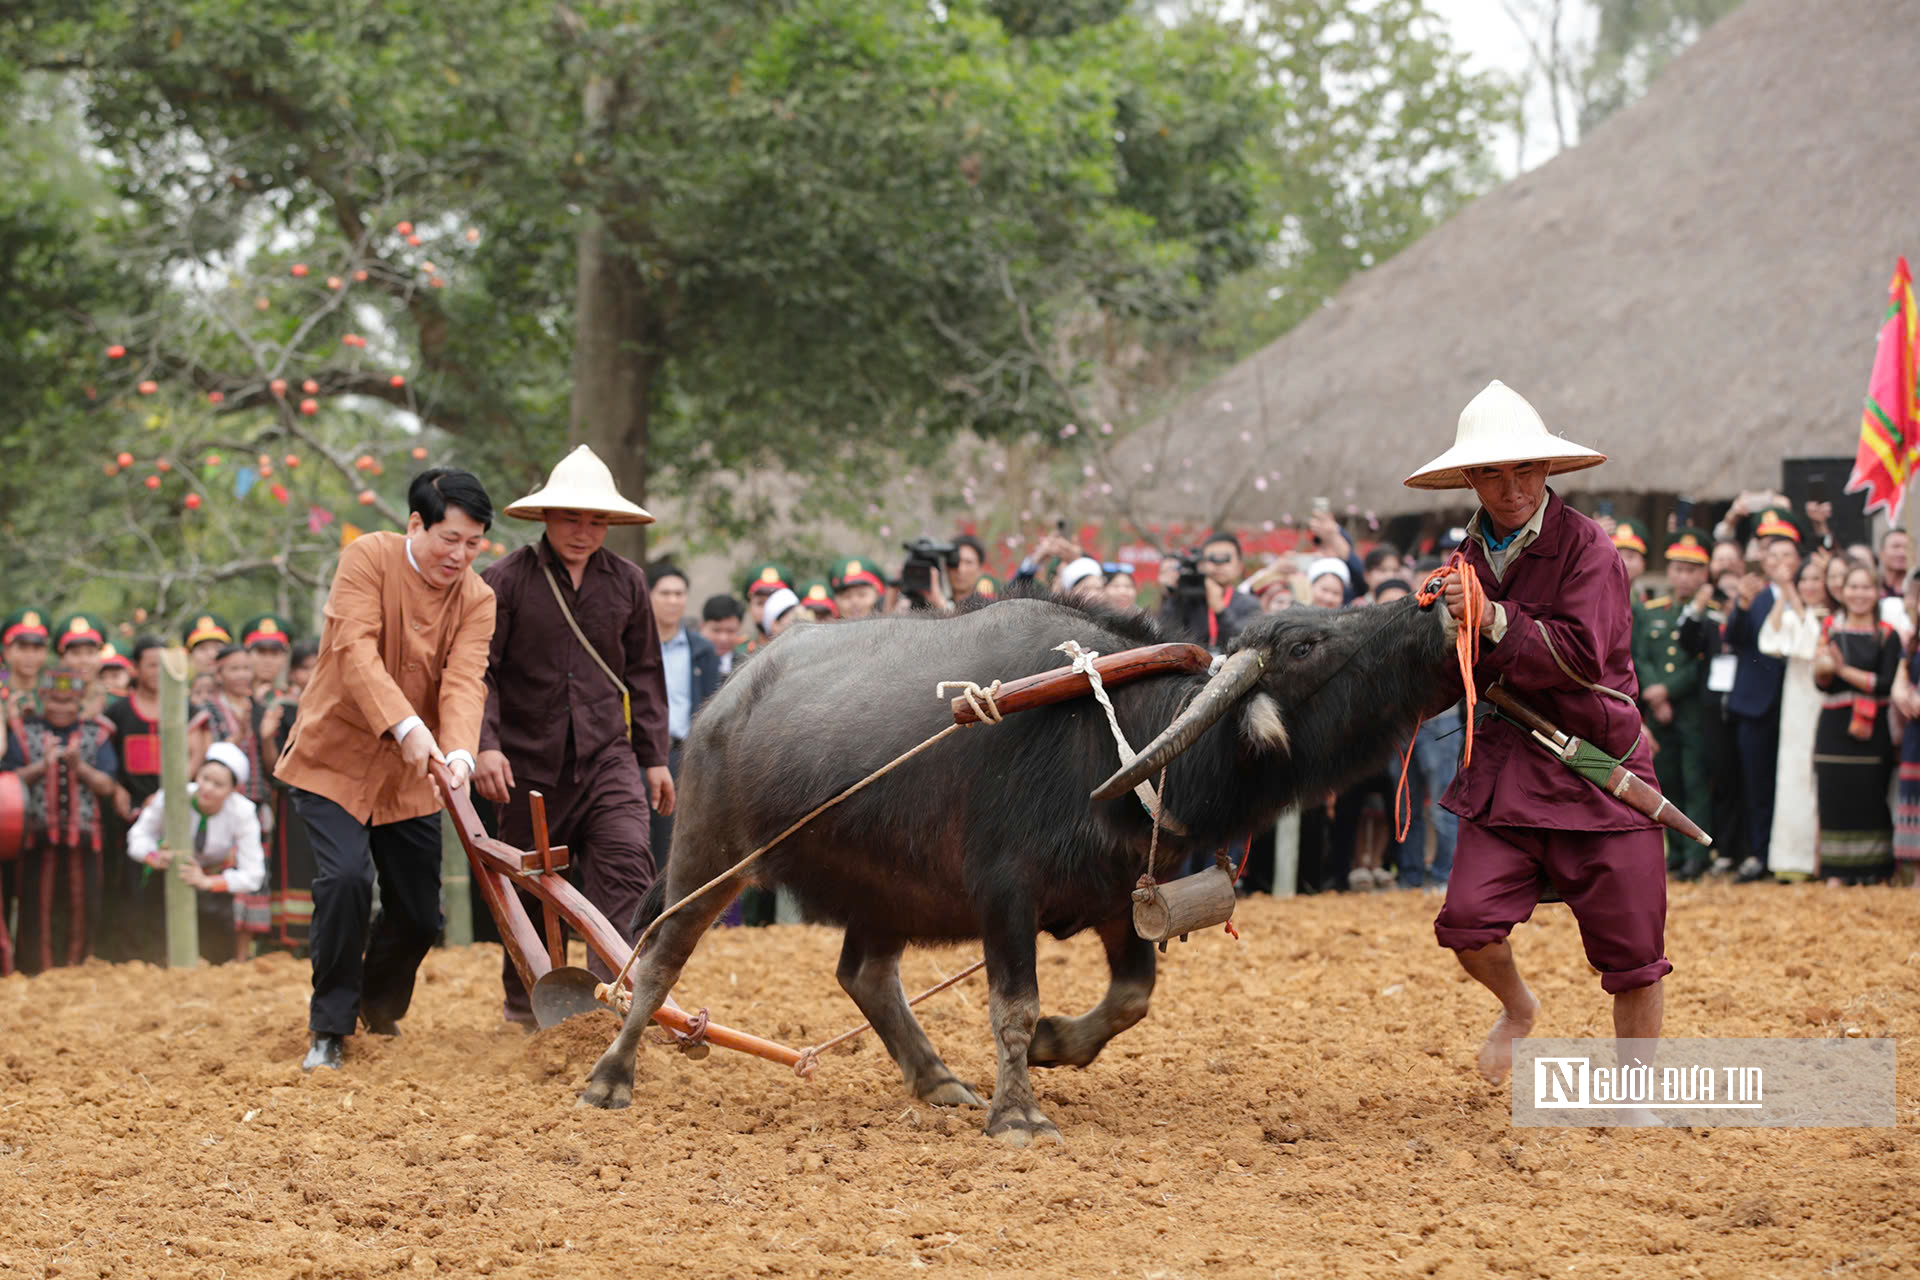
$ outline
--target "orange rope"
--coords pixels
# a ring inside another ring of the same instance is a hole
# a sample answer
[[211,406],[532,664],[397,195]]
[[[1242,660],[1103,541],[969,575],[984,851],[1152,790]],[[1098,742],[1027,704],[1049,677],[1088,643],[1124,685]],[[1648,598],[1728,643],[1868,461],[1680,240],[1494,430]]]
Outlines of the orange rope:
[[[1474,671],[1478,663],[1481,628],[1488,602],[1478,577],[1461,553],[1456,551],[1447,563],[1430,577],[1415,597],[1421,607],[1430,607],[1443,599],[1446,579],[1459,576],[1465,588],[1464,616],[1459,624],[1456,637],[1456,654],[1463,686],[1466,712],[1463,730],[1462,769],[1470,765],[1473,740],[1474,714],[1477,701]],[[1396,795],[1396,838],[1405,841],[1411,820],[1409,774],[1412,750],[1418,730],[1416,725],[1415,734],[1408,739],[1403,756],[1401,775]]]

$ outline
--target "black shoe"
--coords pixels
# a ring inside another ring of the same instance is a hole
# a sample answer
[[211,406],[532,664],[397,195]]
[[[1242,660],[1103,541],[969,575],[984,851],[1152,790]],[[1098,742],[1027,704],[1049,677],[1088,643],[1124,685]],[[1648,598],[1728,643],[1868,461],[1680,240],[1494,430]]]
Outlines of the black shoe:
[[317,1032],[312,1035],[310,1048],[301,1064],[301,1069],[307,1073],[321,1067],[334,1070],[341,1070],[343,1054],[343,1037]]

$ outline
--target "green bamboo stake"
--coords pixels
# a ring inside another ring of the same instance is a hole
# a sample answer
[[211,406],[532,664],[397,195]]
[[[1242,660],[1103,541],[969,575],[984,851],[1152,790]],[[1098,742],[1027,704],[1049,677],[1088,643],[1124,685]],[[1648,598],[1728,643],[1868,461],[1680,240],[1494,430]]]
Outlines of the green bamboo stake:
[[165,799],[163,847],[174,851],[174,862],[164,874],[168,967],[193,968],[200,959],[196,891],[180,877],[186,861],[192,857],[193,825],[192,802],[187,790],[189,755],[187,725],[188,719],[189,661],[186,649],[172,646],[163,655],[160,688],[161,785]]
[[442,875],[444,914],[444,943],[449,947],[470,945],[473,941],[471,906],[471,874],[465,852],[455,828],[452,814],[442,812]]

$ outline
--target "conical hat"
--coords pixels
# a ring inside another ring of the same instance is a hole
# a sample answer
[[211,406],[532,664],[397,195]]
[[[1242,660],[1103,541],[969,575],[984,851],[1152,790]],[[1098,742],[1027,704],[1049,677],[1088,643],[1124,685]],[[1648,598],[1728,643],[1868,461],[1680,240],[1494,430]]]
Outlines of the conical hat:
[[1469,468],[1533,461],[1547,461],[1551,475],[1592,467],[1606,461],[1606,455],[1550,434],[1534,406],[1500,381],[1494,380],[1468,404],[1459,417],[1455,445],[1405,479],[1406,487],[1434,490],[1471,488],[1464,471]]
[[610,470],[588,446],[580,445],[556,465],[544,487],[505,508],[505,515],[528,520],[544,520],[550,511],[571,510],[606,514],[609,524],[651,524],[655,519],[650,513],[623,498],[616,489]]

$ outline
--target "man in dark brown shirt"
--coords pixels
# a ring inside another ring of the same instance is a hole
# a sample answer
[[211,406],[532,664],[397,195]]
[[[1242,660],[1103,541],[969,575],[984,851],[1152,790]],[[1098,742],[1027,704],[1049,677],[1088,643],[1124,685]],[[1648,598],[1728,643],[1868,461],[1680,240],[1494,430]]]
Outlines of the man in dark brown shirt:
[[[650,523],[651,515],[618,495],[607,466],[583,445],[556,466],[544,488],[506,508],[506,515],[545,522],[545,537],[497,562],[482,575],[497,597],[497,611],[487,678],[488,696],[475,777],[476,789],[500,808],[500,838],[525,849],[533,844],[527,791],[537,789],[544,795],[551,842],[567,844],[581,866],[584,894],[624,937],[655,875],[649,844],[650,808],[671,814],[675,793],[669,770],[668,707],[661,652],[646,576],[639,566],[603,548],[608,525]],[[502,957],[507,1020],[532,1026],[529,996],[510,960]],[[595,956],[589,966],[604,982],[612,972]]]

